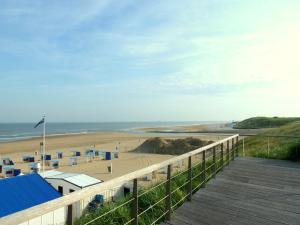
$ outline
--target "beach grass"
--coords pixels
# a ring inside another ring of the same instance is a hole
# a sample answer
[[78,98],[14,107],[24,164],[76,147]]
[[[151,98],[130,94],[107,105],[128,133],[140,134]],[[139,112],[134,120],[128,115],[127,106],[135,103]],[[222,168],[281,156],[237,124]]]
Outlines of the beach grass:
[[[246,156],[276,159],[287,160],[300,161],[300,120],[295,122],[289,123],[287,125],[281,126],[260,134],[260,135],[253,137],[249,137],[245,138],[245,152]],[[274,136],[278,135],[283,136],[292,136],[290,137],[266,137],[268,136]],[[240,142],[240,152],[242,147]]]
[[282,126],[298,121],[300,121],[300,117],[254,117],[247,119],[237,123],[234,127],[236,129],[252,129],[269,128],[273,128]]
[[[159,183],[149,187],[140,189],[138,194],[146,193],[139,197],[138,208],[139,213],[143,212],[151,206],[156,204],[153,208],[149,210],[145,213],[139,216],[139,224],[144,225],[152,224],[159,217],[164,214],[165,210],[165,201],[158,202],[166,196],[166,189],[165,184],[159,185]],[[171,197],[173,207],[175,205],[177,206],[172,209],[174,210],[184,203],[183,199],[184,200],[187,194],[187,185],[183,185],[188,181],[188,170],[179,175],[180,172],[174,174],[171,184],[171,191],[174,192]],[[101,218],[89,224],[94,225],[113,225],[124,224],[131,219],[131,207],[130,203],[129,203]],[[83,225],[92,220],[123,204],[132,199],[132,196],[128,196],[120,199],[114,202],[107,202],[101,207],[94,211],[85,211],[81,217],[75,221],[75,225]],[[192,181],[192,187],[195,193],[200,187],[201,180],[200,176],[199,178]],[[202,165],[201,163],[192,168],[192,172],[193,176],[201,173],[202,169]],[[208,169],[206,173],[206,177],[210,178],[212,174],[212,169]],[[208,160],[206,163],[207,169],[213,163],[212,160]],[[155,223],[158,224],[164,220],[164,216],[159,220]],[[220,163],[217,165],[220,166]],[[176,203],[181,202],[178,204]]]

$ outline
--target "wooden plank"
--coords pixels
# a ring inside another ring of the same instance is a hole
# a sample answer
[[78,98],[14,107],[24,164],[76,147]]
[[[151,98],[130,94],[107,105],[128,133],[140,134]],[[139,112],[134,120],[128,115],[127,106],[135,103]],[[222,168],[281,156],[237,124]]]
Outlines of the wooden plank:
[[300,167],[294,163],[288,162],[272,161],[266,164],[266,160],[249,159],[237,159],[221,173],[218,174],[216,178],[209,181],[205,189],[200,189],[193,197],[193,202],[185,203],[176,212],[170,223],[176,225],[181,223],[179,222],[171,223],[174,221],[186,221],[190,224],[226,224],[238,224],[253,225],[257,224],[262,225],[268,224],[272,225],[289,224],[300,224]]
[[[222,194],[211,193],[210,195],[201,195],[201,199],[204,207],[211,207],[218,210],[225,210],[229,209],[232,210],[239,211],[239,214],[245,214],[249,216],[262,218],[270,220],[270,221],[283,223],[289,221],[287,222],[292,222],[300,218],[300,214],[282,210],[283,209],[279,209],[272,207],[266,207],[256,204],[252,201],[247,199],[234,199],[226,198],[226,200]],[[219,212],[217,215],[219,216]]]

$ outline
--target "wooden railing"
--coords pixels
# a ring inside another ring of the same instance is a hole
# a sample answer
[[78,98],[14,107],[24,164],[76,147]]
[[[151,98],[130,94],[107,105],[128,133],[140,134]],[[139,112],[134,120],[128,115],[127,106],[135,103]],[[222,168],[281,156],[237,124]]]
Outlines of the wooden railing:
[[[67,225],[73,225],[72,210],[72,204],[110,189],[127,182],[133,181],[133,192],[129,200],[117,206],[97,217],[96,217],[85,223],[87,225],[97,221],[108,215],[121,207],[129,204],[131,209],[131,219],[123,224],[128,224],[137,225],[139,218],[160,203],[165,201],[165,211],[151,223],[154,224],[163,219],[170,220],[172,211],[185,201],[192,201],[192,194],[200,188],[205,186],[208,180],[216,176],[217,172],[219,171],[238,155],[238,141],[239,135],[234,135],[224,139],[192,151],[151,166],[136,171],[103,183],[92,186],[51,201],[36,206],[7,216],[0,219],[0,225],[14,225],[23,223],[35,218],[46,214],[60,208],[65,207],[67,211]],[[167,167],[166,180],[160,182],[155,186],[140,193],[138,185],[138,178],[143,177],[158,170]],[[165,195],[159,201],[140,212],[138,204],[141,197],[155,188],[165,185]],[[180,186],[173,191],[171,187],[172,181],[184,173],[188,173],[188,179]],[[185,160],[189,161],[187,168],[172,175],[172,165]],[[185,187],[186,194],[183,198],[174,204],[172,204],[172,196],[177,190]],[[192,171],[197,166],[201,168],[198,174],[193,174]],[[193,188],[192,183],[197,179],[200,184]],[[192,157],[197,155],[201,157],[195,158],[192,162]],[[208,164],[208,159],[211,162]]]

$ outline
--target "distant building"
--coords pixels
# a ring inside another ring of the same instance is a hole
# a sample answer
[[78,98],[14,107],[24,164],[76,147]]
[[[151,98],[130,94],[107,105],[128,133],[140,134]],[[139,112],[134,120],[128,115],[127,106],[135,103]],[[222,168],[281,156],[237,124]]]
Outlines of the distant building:
[[[56,190],[39,175],[37,174],[30,174],[26,175],[20,176],[10,178],[0,179],[0,218],[17,212],[55,199],[61,197],[61,194]],[[59,221],[65,221],[65,215],[64,208],[57,211],[56,220],[60,225]],[[48,224],[52,224],[52,220],[44,221]]]

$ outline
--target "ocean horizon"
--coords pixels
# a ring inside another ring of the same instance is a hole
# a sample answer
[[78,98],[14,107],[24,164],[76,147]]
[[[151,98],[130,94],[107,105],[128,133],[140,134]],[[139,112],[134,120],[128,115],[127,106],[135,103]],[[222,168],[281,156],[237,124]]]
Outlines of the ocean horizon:
[[[165,122],[159,121],[157,122],[48,122],[46,126],[46,135],[50,136],[59,135],[66,135],[86,133],[103,132],[105,131],[110,132],[139,132],[135,130],[136,128],[157,127],[170,126],[210,124],[219,123],[225,121],[179,121]],[[42,126],[34,128],[35,123],[0,123],[0,142],[10,142],[12,141],[29,139],[42,136]]]

